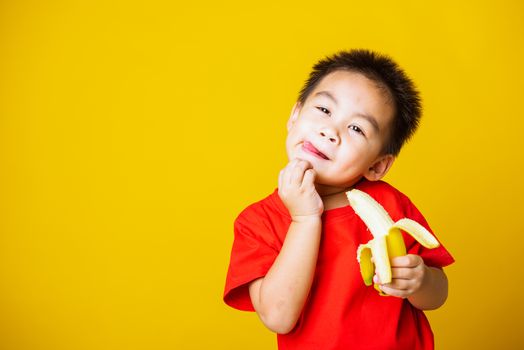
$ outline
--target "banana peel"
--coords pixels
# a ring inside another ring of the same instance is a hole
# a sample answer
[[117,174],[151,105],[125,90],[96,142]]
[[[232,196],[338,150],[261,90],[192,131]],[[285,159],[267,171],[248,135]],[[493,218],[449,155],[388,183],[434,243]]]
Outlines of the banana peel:
[[[401,230],[408,233],[423,246],[430,249],[438,247],[439,243],[433,235],[424,227],[417,222],[408,218],[404,218],[394,222],[386,211],[381,205],[365,192],[355,189],[345,192],[351,206],[359,217],[363,220],[373,236],[373,238],[365,244],[361,244],[357,250],[357,259],[359,263],[361,275],[366,286],[371,286],[373,283],[373,278],[376,273],[381,283],[390,283],[392,279],[390,259],[394,257],[406,255],[406,249]],[[382,292],[377,284],[373,285],[380,295],[387,295]]]

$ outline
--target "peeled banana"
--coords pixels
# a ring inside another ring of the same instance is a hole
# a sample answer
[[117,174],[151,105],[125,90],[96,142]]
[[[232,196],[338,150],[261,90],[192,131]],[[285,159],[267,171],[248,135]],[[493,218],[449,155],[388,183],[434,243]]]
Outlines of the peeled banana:
[[[373,278],[376,272],[381,283],[391,283],[391,271],[390,258],[398,256],[406,255],[406,249],[401,230],[406,232],[410,235],[426,248],[435,248],[439,246],[439,243],[433,235],[424,227],[415,221],[407,218],[403,218],[394,223],[389,215],[381,205],[365,192],[355,189],[346,192],[349,203],[356,213],[364,222],[370,231],[374,238],[369,241],[365,244],[361,244],[357,250],[357,259],[360,265],[360,269],[362,277],[366,286],[370,286],[373,282]],[[380,290],[376,284],[375,287],[380,293]]]

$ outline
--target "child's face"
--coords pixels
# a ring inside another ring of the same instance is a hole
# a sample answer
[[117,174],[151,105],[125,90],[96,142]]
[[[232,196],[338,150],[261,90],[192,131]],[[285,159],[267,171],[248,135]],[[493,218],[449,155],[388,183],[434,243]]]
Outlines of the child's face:
[[331,73],[324,77],[312,92],[302,106],[296,105],[289,120],[286,147],[289,160],[297,158],[309,161],[317,173],[316,184],[345,187],[353,185],[363,176],[371,180],[377,180],[384,176],[394,160],[393,156],[380,154],[387,139],[394,112],[394,108],[387,93],[366,77],[358,73],[340,70]]

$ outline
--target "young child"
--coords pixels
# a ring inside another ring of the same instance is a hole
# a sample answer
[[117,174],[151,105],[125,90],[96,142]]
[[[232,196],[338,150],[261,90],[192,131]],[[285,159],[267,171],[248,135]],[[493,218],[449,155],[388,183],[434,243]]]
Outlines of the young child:
[[393,280],[382,285],[376,276],[375,281],[388,296],[380,296],[375,289],[364,285],[356,258],[358,245],[369,241],[372,237],[365,225],[349,205],[345,192],[353,188],[363,190],[380,202],[394,221],[405,217],[410,218],[430,229],[425,219],[407,197],[381,179],[391,167],[403,144],[414,132],[419,122],[421,111],[419,95],[410,79],[390,58],[365,50],[353,50],[336,54],[317,63],[301,91],[287,124],[286,148],[289,162],[279,174],[278,189],[264,199],[247,207],[236,219],[234,227],[235,234],[223,300],[234,308],[256,312],[266,327],[277,333],[278,349],[433,349],[434,343],[431,328],[422,310],[436,309],[446,301],[448,289],[447,279],[442,267],[452,264],[453,258],[442,245],[434,249],[426,249],[408,235],[403,234],[408,254],[391,260]]

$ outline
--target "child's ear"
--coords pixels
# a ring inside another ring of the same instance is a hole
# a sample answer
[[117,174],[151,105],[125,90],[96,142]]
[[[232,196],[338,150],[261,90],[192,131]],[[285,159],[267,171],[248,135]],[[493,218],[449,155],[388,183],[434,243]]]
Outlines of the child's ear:
[[301,107],[300,102],[296,102],[293,107],[291,112],[290,117],[287,123],[287,130],[289,131],[295,122],[298,118],[298,115]]
[[396,157],[390,154],[380,156],[364,174],[364,176],[367,180],[374,181],[381,180],[379,179],[383,178],[391,167]]

